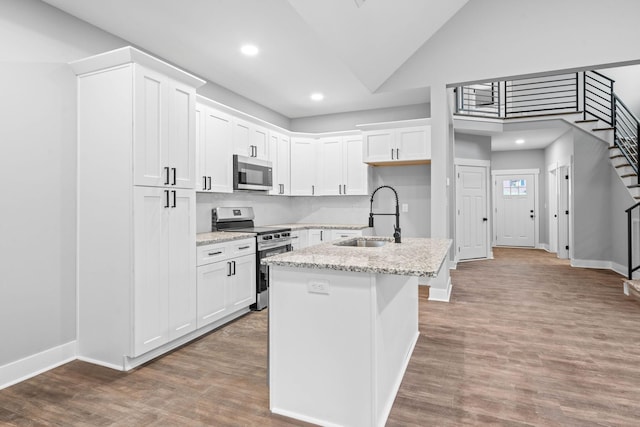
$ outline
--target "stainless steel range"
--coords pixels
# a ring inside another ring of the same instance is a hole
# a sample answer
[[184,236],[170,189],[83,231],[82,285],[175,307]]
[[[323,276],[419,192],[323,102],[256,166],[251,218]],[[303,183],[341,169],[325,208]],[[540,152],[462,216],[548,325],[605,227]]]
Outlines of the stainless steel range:
[[257,242],[256,263],[256,289],[257,295],[256,304],[251,307],[255,310],[262,310],[268,306],[269,282],[268,267],[260,264],[263,258],[290,251],[292,250],[290,232],[290,228],[268,227],[255,227],[254,222],[255,214],[252,207],[219,207],[212,210],[212,231],[222,231],[255,233]]

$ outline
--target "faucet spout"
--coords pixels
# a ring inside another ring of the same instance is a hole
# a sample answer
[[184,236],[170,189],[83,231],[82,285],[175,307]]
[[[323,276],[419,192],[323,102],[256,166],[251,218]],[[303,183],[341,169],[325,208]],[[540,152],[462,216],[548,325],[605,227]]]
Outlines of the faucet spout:
[[[400,216],[399,207],[399,200],[397,192],[393,187],[386,185],[382,185],[374,190],[371,196],[370,203],[369,227],[373,227],[374,223],[374,215],[395,215],[396,222],[394,228],[394,232],[393,236],[396,243],[401,243],[401,232],[399,220]],[[395,213],[373,213],[373,203],[375,194],[382,188],[388,188],[394,192],[396,202]]]

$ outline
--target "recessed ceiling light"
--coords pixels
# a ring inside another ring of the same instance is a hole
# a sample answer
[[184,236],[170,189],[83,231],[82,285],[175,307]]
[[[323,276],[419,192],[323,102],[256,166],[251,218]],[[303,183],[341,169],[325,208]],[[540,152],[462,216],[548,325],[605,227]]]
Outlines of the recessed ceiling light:
[[521,145],[519,144],[524,144],[525,142],[525,140],[523,139],[517,139],[515,142],[515,143]]
[[258,54],[259,50],[255,45],[248,44],[241,46],[241,51],[244,55],[249,56],[254,56]]
[[321,93],[315,93],[311,94],[311,99],[315,101],[322,101],[324,99],[324,95]]

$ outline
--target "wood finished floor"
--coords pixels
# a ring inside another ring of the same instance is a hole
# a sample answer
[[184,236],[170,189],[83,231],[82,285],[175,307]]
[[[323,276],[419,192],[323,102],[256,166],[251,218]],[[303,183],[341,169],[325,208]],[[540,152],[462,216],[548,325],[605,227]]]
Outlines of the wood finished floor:
[[[427,302],[425,292],[420,293],[420,337],[388,421],[387,426],[464,426],[491,425],[588,426],[593,425],[640,426],[640,303],[622,294],[622,277],[609,271],[577,269],[541,250],[495,249],[495,260],[461,263],[451,276],[454,284],[451,303]],[[266,381],[266,311],[251,314],[131,373],[123,373],[77,361],[0,391],[0,426],[292,426],[304,423],[269,414]]]

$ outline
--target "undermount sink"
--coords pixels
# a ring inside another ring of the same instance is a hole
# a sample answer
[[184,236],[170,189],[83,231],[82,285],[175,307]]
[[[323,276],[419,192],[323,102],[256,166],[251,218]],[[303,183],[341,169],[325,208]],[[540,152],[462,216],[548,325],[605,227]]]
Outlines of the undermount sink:
[[335,243],[334,245],[338,246],[361,247],[380,247],[385,245],[389,242],[385,240],[376,240],[356,238],[357,239],[352,239],[345,241]]

